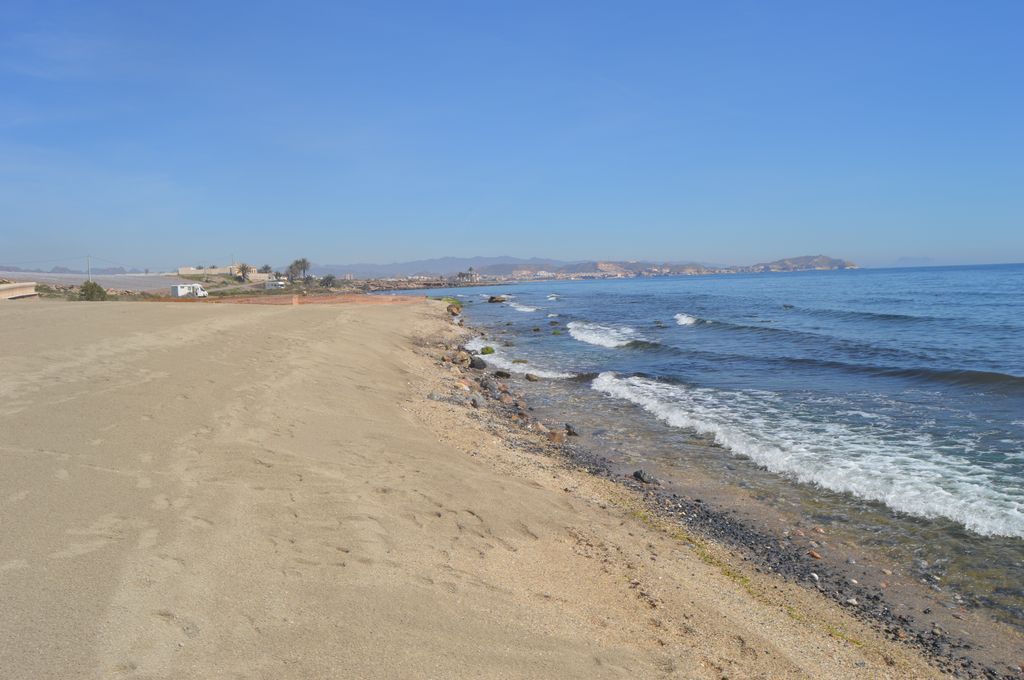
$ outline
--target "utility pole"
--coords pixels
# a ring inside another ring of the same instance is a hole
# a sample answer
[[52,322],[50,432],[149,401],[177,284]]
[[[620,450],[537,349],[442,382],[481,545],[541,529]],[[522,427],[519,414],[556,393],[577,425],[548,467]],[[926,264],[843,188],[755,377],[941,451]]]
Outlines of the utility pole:
[[92,256],[88,255],[86,256],[87,260],[87,273],[88,281],[91,282],[91,257]]

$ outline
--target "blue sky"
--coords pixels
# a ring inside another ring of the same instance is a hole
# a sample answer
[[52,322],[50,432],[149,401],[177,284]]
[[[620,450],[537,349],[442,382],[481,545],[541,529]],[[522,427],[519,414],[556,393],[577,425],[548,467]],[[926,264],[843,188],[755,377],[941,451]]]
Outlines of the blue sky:
[[235,258],[279,264],[303,255],[316,262],[392,261],[447,255],[499,255],[746,263],[819,252],[878,266],[911,256],[943,263],[1024,261],[1024,2],[328,2],[0,3],[0,264],[55,259],[88,253],[151,269]]

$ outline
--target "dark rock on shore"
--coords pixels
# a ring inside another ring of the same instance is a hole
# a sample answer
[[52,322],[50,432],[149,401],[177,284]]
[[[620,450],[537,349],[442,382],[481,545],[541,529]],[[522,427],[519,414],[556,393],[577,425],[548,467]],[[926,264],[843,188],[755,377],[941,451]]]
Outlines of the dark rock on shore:
[[498,370],[493,373],[495,377],[503,379],[507,379],[511,378],[511,374],[507,371],[502,370]]
[[470,368],[477,369],[481,370],[486,369],[487,365],[483,359],[478,356],[473,355],[470,359],[469,364]]
[[524,378],[528,381],[532,382],[536,382],[540,380],[541,379],[537,376],[531,373],[526,373]]
[[451,316],[455,316],[459,315],[461,311],[460,307],[454,304],[449,304],[446,309],[446,310]]
[[641,468],[633,472],[633,478],[645,484],[654,484],[657,482],[656,478],[651,475]]
[[579,436],[579,433],[573,425],[569,423],[565,423],[565,429],[567,436]]
[[490,296],[487,301],[490,303],[502,303],[506,302],[506,298],[503,296]]

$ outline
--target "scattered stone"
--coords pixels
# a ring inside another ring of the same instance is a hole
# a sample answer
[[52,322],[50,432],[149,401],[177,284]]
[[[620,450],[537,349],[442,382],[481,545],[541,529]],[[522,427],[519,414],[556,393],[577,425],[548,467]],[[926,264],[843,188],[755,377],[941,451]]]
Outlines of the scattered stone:
[[481,370],[486,369],[487,365],[485,361],[478,356],[472,356],[470,360],[469,366],[474,369],[479,369]]
[[460,312],[460,307],[454,304],[449,304],[445,310],[452,316],[458,316]]
[[507,379],[511,378],[511,373],[503,370],[497,370],[492,374],[496,377],[502,379]]
[[810,577],[813,581],[818,582],[820,581],[820,577],[815,573],[813,572],[809,574]]
[[531,373],[526,373],[524,378],[528,381],[532,382],[536,382],[540,380],[541,379],[537,376]]
[[858,602],[856,598],[850,598],[845,601],[846,604],[853,606],[857,606]]
[[567,434],[563,431],[559,430],[549,430],[546,435],[549,441],[556,444],[561,444],[565,443]]
[[652,484],[656,483],[657,479],[642,469],[638,469],[632,473],[633,478],[645,484]]
[[480,408],[481,404],[479,399],[477,396],[473,396],[470,401],[471,405],[475,408]]
[[567,436],[579,436],[579,433],[573,425],[569,423],[565,423],[565,429]]
[[822,556],[814,550],[810,550],[807,554],[812,558],[816,560],[821,560]]

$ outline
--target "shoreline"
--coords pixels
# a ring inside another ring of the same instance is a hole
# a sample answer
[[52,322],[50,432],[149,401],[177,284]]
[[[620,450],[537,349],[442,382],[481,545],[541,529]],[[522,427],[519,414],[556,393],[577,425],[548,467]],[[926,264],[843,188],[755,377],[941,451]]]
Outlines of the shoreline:
[[[749,517],[738,516],[735,509],[725,509],[681,493],[671,484],[644,474],[630,474],[626,464],[614,462],[574,443],[570,437],[542,444],[555,449],[554,455],[589,474],[609,480],[637,495],[651,514],[695,534],[684,534],[681,539],[689,542],[710,541],[726,549],[741,552],[741,562],[751,564],[756,572],[776,575],[785,581],[816,592],[839,605],[851,616],[867,623],[891,641],[916,649],[944,672],[966,677],[1001,678],[1021,677],[1024,672],[1010,653],[961,652],[978,648],[976,637],[1013,636],[1024,645],[1019,632],[987,616],[981,621],[975,616],[968,622],[959,614],[944,611],[938,617],[944,624],[920,621],[907,613],[896,613],[893,592],[851,580],[854,570],[817,554],[813,540],[806,546],[792,540],[790,536],[756,527]],[[488,386],[496,372],[502,382],[510,383],[508,391],[521,406],[526,404],[524,397],[511,386],[513,379],[500,369],[489,368],[473,372],[481,393],[490,398],[469,407],[489,410],[496,419],[519,421],[517,425],[533,431],[538,423],[543,434],[552,431],[525,413],[525,409],[505,403]],[[986,625],[985,635],[953,635],[944,626],[962,620],[960,627]],[[485,330],[465,326],[467,337],[456,348],[477,357],[477,350],[464,347],[467,339],[488,337]],[[912,584],[899,595],[939,606],[938,601],[922,593],[911,593]],[[936,614],[931,608],[924,608],[926,614]],[[571,414],[559,413],[572,422]],[[455,403],[468,406],[456,399]]]
[[[0,357],[9,369],[0,376],[0,392],[10,397],[0,415],[5,476],[0,477],[0,503],[10,521],[0,533],[0,664],[11,677],[181,678],[186,677],[478,677],[679,678],[771,677],[932,678],[943,674],[916,649],[895,643],[830,600],[744,563],[739,551],[700,536],[652,510],[644,497],[600,472],[604,464],[581,450],[572,461],[547,441],[561,436],[510,423],[468,385],[484,374],[444,364],[439,357],[466,332],[445,319],[443,303],[423,300],[404,304],[204,305],[41,302],[0,306]],[[497,404],[530,410],[503,392]]]

